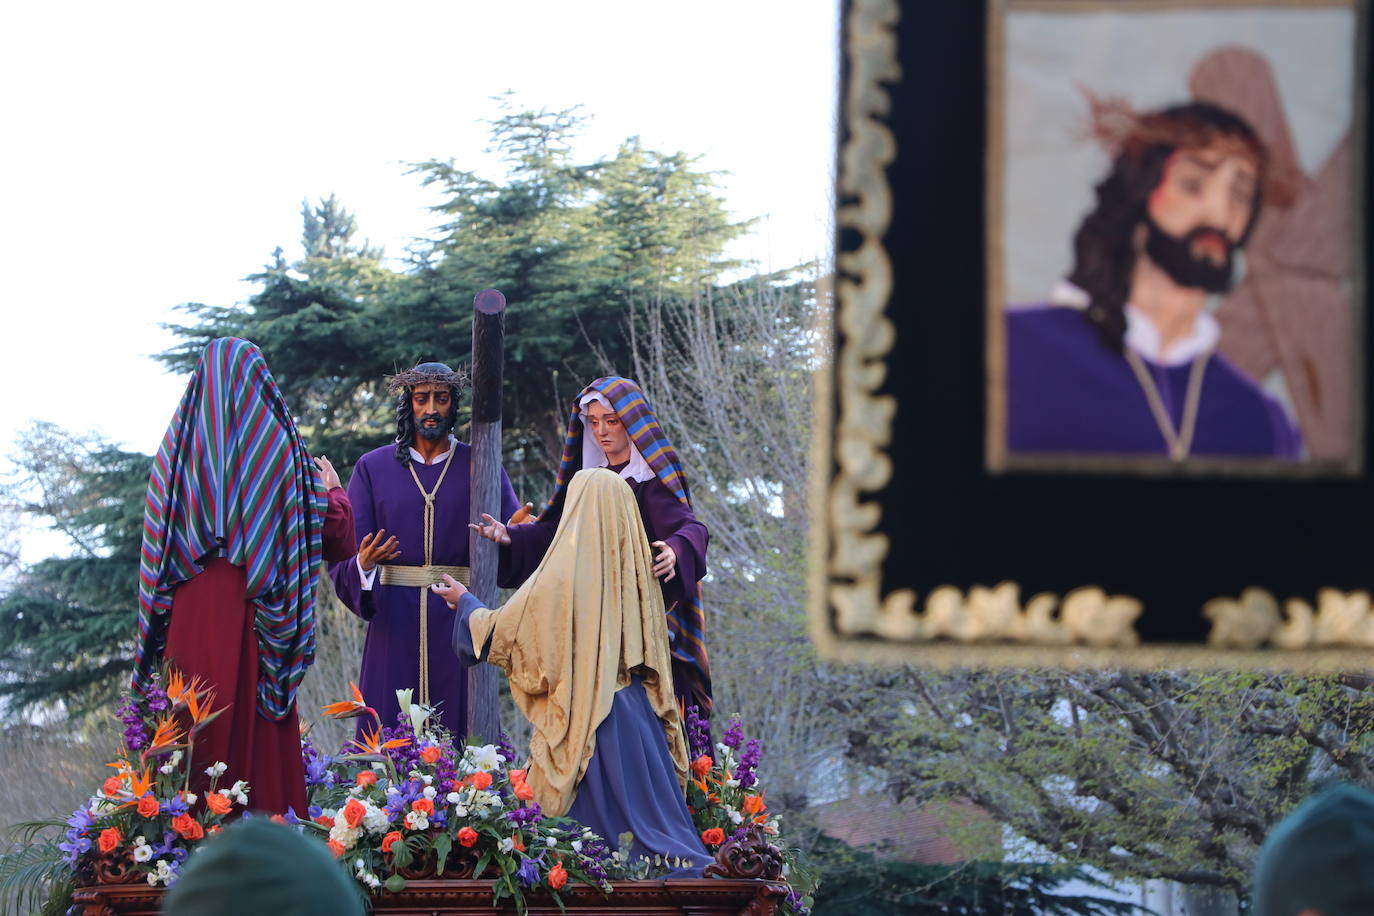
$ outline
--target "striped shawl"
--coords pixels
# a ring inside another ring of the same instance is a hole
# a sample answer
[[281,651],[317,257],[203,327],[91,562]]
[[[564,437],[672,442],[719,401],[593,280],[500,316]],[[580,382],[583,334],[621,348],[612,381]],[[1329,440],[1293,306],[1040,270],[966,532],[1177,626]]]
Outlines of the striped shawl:
[[177,585],[196,575],[217,554],[246,571],[246,600],[253,605],[259,662],[257,706],[263,716],[278,721],[289,713],[305,669],[313,662],[315,646],[314,593],[322,555],[322,531],[328,498],[282,397],[257,346],[244,339],[228,338],[213,340],[204,351],[154,460],[146,500],[139,591],[139,640],[133,686],[145,689],[164,653],[173,595]]

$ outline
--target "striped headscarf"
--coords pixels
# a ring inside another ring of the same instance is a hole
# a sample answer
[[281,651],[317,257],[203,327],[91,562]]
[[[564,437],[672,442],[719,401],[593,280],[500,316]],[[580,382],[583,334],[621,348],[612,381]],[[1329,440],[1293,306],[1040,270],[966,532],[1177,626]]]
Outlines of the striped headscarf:
[[299,683],[315,655],[314,593],[322,554],[322,531],[327,502],[326,493],[259,348],[245,339],[225,338],[212,341],[205,349],[154,460],[146,500],[139,592],[139,642],[133,686],[145,689],[164,652],[173,594],[177,585],[196,575],[217,554],[246,571],[246,598],[254,607],[259,659],[257,707],[264,716],[279,721],[291,710]]
[[[584,388],[574,400],[553,495],[540,517],[561,509],[569,481],[582,467],[584,425],[581,416],[581,401],[588,393],[599,392],[611,404],[632,441],[657,477],[680,502],[691,510],[690,489],[681,463],[638,384],[629,378],[612,376],[597,379]],[[696,583],[689,607],[680,603],[668,612],[668,627],[673,636],[673,658],[689,667],[692,683],[678,686],[678,692],[693,696],[705,715],[709,713],[711,693],[710,669],[704,640],[705,620],[700,583]]]

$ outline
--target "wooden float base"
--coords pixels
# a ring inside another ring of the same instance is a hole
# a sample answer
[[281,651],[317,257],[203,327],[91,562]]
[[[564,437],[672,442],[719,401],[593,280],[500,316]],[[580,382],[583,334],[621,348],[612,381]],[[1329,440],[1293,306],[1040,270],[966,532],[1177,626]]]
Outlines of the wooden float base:
[[[613,893],[607,896],[585,885],[569,883],[561,895],[568,916],[611,914],[618,916],[773,916],[789,889],[782,883],[756,879],[703,878],[613,882]],[[394,916],[462,916],[466,914],[517,913],[514,904],[507,898],[499,908],[492,905],[492,882],[488,880],[412,880],[401,893],[384,893],[374,901],[372,913]],[[76,889],[70,916],[158,916],[164,889],[137,884],[85,886]],[[559,905],[546,893],[526,896],[530,916],[559,916]]]

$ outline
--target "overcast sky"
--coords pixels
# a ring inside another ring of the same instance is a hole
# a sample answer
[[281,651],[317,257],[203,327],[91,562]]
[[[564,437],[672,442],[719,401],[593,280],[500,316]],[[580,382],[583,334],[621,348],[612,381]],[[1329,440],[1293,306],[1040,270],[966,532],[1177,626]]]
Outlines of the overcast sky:
[[131,449],[154,451],[184,385],[147,358],[173,342],[158,324],[176,320],[175,305],[189,300],[224,305],[244,301],[253,291],[241,278],[261,268],[277,245],[299,257],[300,201],[335,194],[356,214],[361,234],[394,256],[438,222],[426,209],[436,198],[405,173],[407,161],[452,157],[463,167],[490,170],[484,123],[498,111],[490,98],[509,89],[528,108],[581,106],[594,120],[577,153],[587,158],[609,154],[627,136],[639,135],[650,148],[701,155],[704,168],[731,172],[722,181],[727,202],[736,218],[762,218],[757,231],[733,252],[767,267],[784,267],[817,256],[828,242],[837,5],[829,0],[749,0],[745,2],[520,2],[264,3],[8,3],[0,14],[0,210],[0,246],[6,266],[0,375],[0,455],[35,418],[57,421],[77,432],[95,429]]

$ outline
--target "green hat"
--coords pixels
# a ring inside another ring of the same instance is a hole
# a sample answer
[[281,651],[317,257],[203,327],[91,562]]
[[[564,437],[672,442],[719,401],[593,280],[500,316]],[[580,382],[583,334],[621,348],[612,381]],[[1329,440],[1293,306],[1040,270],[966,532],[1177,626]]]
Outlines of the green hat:
[[1293,916],[1309,909],[1326,916],[1354,916],[1374,913],[1374,793],[1344,782],[1318,793],[1301,804],[1273,829],[1261,848],[1254,872],[1253,897],[1255,916]]
[[345,873],[323,842],[309,840],[295,829],[260,818],[250,818],[227,827],[220,836],[208,839],[201,848],[191,855],[179,877],[167,893],[161,912],[166,916],[224,916],[247,913],[286,916],[364,916],[361,890]]

